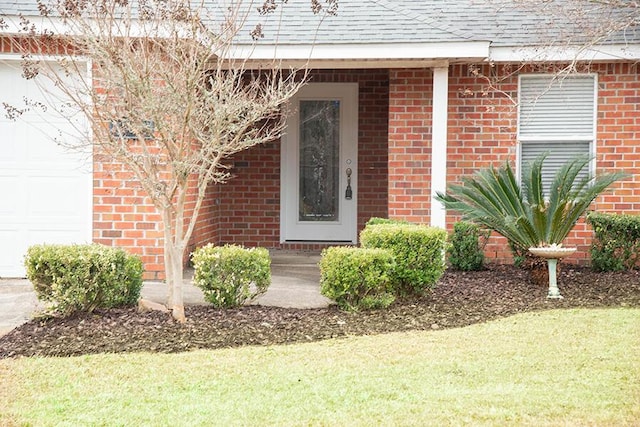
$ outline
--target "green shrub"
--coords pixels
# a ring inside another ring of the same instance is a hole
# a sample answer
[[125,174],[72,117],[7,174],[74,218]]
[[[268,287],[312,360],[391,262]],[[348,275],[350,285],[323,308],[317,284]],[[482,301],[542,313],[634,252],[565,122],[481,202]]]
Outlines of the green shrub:
[[141,260],[137,256],[129,254],[122,249],[93,244],[91,245],[37,245],[29,247],[25,259],[27,278],[33,283],[38,299],[53,303],[53,309],[63,314],[69,314],[76,311],[92,311],[96,309],[136,304],[140,295],[143,269]]
[[405,220],[393,219],[376,217],[372,217],[367,221],[366,226],[374,225],[389,224],[411,224],[411,223]]
[[526,268],[527,262],[526,262],[528,258],[532,257],[528,250],[528,248],[524,248],[512,240],[508,240],[508,245],[512,255],[514,265],[519,268]]
[[587,216],[587,221],[592,227],[594,231],[594,237],[591,248],[591,256],[592,268],[597,271],[619,271],[636,268],[640,259],[640,215],[610,214],[591,212]]
[[447,251],[448,255],[448,259],[453,269],[464,271],[473,271],[482,270],[484,263],[484,254],[483,249],[488,237],[489,232],[482,232],[479,226],[473,223],[464,221],[459,221],[454,224],[454,228]]
[[376,248],[389,249],[394,255],[396,266],[393,277],[394,285],[398,294],[422,294],[427,290],[432,289],[445,270],[444,256],[447,234],[445,230],[414,224],[378,224],[376,225],[369,225],[361,232],[360,239],[362,246],[366,248]]
[[206,300],[216,307],[230,308],[239,306],[266,292],[271,282],[270,257],[266,248],[253,248],[249,249],[236,245],[214,246],[210,244],[193,251],[192,259],[195,270],[193,284],[202,289]]
[[391,292],[391,275],[394,269],[393,255],[390,251],[382,249],[368,249],[353,247],[331,247],[324,250],[319,264],[321,273],[321,293],[336,302],[340,308],[350,311],[355,311],[361,309],[384,308],[389,306],[396,299]]

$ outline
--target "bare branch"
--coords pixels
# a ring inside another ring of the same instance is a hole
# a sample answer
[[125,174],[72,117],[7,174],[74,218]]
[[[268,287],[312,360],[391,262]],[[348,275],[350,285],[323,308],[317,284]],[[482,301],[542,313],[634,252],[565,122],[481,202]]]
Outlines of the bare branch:
[[[91,125],[83,141],[64,141],[68,146],[92,148],[94,155],[103,155],[125,165],[131,171],[162,216],[165,230],[165,260],[167,280],[172,287],[175,300],[170,302],[178,318],[184,318],[180,287],[184,252],[195,225],[208,185],[224,183],[231,177],[226,159],[238,152],[279,138],[284,128],[283,107],[304,82],[307,73],[294,70],[281,70],[275,63],[260,70],[247,70],[243,61],[228,60],[227,55],[250,13],[238,2],[231,2],[215,16],[201,6],[193,7],[187,0],[170,0],[159,2],[148,0],[54,0],[38,3],[42,16],[50,19],[51,28],[40,30],[24,17],[20,23],[22,37],[14,38],[14,47],[23,53],[23,71],[26,78],[38,76],[50,79],[71,101],[73,115],[81,114]],[[194,184],[198,190],[195,207],[187,218],[185,214],[187,195]],[[264,1],[259,12],[267,14],[284,5],[284,1]],[[319,9],[335,14],[337,2],[329,1]],[[4,105],[8,115],[19,115],[23,109]],[[54,54],[55,61],[45,61],[44,55]],[[86,62],[91,68],[91,75],[87,74]]]

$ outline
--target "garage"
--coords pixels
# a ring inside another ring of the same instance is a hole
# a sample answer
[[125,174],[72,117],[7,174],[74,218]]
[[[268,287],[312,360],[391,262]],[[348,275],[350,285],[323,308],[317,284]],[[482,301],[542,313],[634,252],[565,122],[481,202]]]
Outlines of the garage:
[[16,121],[8,120],[4,108],[0,107],[0,277],[23,277],[25,273],[23,262],[25,252],[30,245],[42,243],[83,243],[91,241],[92,197],[92,168],[90,156],[65,149],[58,145],[54,138],[62,137],[68,141],[78,137],[79,133],[66,119],[55,113],[51,105],[64,101],[52,85],[41,78],[37,83],[23,79],[18,58],[4,59],[0,56],[0,104],[5,103],[18,107],[24,105],[23,99],[37,100],[50,107],[36,109],[25,113]]

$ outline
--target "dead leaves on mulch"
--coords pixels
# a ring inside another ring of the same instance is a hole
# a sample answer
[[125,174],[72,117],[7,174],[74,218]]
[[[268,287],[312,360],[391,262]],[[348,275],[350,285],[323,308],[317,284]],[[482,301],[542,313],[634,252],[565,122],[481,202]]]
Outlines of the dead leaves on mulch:
[[460,327],[526,311],[576,307],[640,307],[640,271],[616,273],[595,273],[588,269],[565,265],[559,278],[559,286],[565,298],[561,300],[547,300],[546,295],[547,289],[529,284],[525,272],[512,266],[493,265],[481,272],[461,272],[447,271],[432,294],[421,298],[398,302],[388,309],[356,313],[344,313],[333,307],[322,309],[290,309],[256,306],[247,306],[239,309],[221,310],[206,306],[187,306],[187,322],[184,326],[173,322],[167,314],[156,312],[139,313],[134,309],[115,309],[63,318],[35,319],[21,326],[0,339],[0,358],[24,356],[70,356],[95,353],[148,352],[172,353],[200,349],[210,349],[251,345],[272,345],[312,341],[349,336],[376,334],[400,331]]

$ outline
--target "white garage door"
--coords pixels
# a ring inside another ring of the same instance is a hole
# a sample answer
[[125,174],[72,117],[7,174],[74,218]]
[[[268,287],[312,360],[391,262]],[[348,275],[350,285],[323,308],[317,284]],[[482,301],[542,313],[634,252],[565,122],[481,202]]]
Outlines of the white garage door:
[[[25,251],[31,245],[41,243],[83,243],[91,240],[91,207],[92,183],[91,164],[86,156],[63,149],[54,140],[61,132],[68,136],[69,132],[79,134],[65,119],[54,113],[53,108],[25,113],[17,122],[6,119],[4,108],[0,107],[0,277],[23,277],[25,272],[23,262]],[[60,96],[44,95],[36,83],[22,79],[19,62],[0,59],[0,102],[16,106],[24,105],[23,98],[40,100],[44,105],[60,101]],[[42,87],[45,82],[42,78],[38,84]]]

